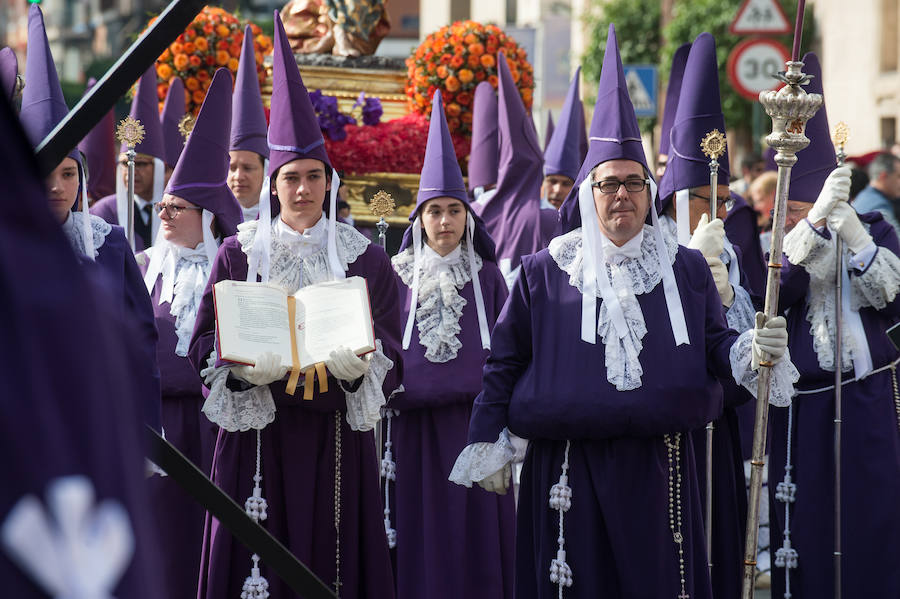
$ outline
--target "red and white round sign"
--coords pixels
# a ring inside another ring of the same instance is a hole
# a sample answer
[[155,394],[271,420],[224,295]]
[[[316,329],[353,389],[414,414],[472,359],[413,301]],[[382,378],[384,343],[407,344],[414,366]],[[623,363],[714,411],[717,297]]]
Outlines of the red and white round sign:
[[772,76],[785,69],[785,63],[790,57],[788,50],[780,43],[771,39],[760,38],[747,40],[740,43],[733,49],[728,58],[727,69],[729,80],[739,94],[752,101],[757,101],[760,92],[779,88],[784,84]]

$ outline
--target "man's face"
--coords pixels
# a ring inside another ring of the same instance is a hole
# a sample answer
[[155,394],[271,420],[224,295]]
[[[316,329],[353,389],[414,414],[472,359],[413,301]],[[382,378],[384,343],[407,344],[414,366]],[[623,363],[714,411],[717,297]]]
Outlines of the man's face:
[[157,207],[161,222],[161,230],[165,240],[182,247],[194,248],[203,240],[202,227],[202,211],[197,209],[195,205],[182,198],[166,193]]
[[573,180],[567,176],[556,174],[547,176],[543,179],[541,194],[548,200],[551,205],[558,210],[568,195],[574,184]]
[[49,205],[53,215],[59,223],[64,223],[77,198],[79,182],[77,161],[67,156],[45,179],[45,185],[49,201]]
[[630,181],[644,182],[646,178],[642,164],[634,161],[621,159],[608,161],[601,164],[594,170],[594,183],[621,183],[615,193],[605,193],[596,187],[592,188],[595,207],[601,232],[616,245],[622,245],[641,231],[650,208],[649,190],[645,186],[641,191],[629,192],[622,183]]
[[785,233],[789,232],[800,222],[806,218],[813,205],[813,203],[795,201],[788,201],[785,217]]
[[889,173],[883,173],[878,180],[878,189],[890,197],[896,199],[900,198],[900,160],[894,161],[893,168],[893,172]]
[[313,226],[321,216],[326,191],[330,190],[330,182],[326,180],[325,164],[319,160],[306,158],[294,160],[282,166],[278,171],[275,183],[275,191],[281,210],[282,220],[297,230],[304,230]]
[[764,161],[754,163],[750,168],[743,167],[742,170],[744,179],[749,183],[754,179],[762,174],[765,170],[766,165]]
[[230,158],[229,173],[227,179],[227,184],[243,208],[250,208],[258,203],[264,179],[263,162],[262,157],[255,152],[247,150],[233,150],[229,152]]
[[[134,179],[134,193],[146,201],[152,201],[153,191],[154,169],[154,164],[153,157],[148,155],[138,153],[135,158]],[[127,190],[127,180],[128,176],[127,161],[127,157],[124,153],[119,155],[119,171],[123,183]]]
[[422,225],[425,231],[427,244],[441,256],[445,256],[455,249],[461,240],[466,227],[467,209],[459,199],[447,197],[439,197],[427,201],[423,204],[421,215]]
[[[702,215],[710,213],[710,195],[711,187],[708,185],[690,188],[689,202],[690,220],[690,228],[691,234],[695,230]],[[727,210],[725,205],[730,199],[730,192],[728,186],[721,184],[717,186],[717,203],[716,218],[724,220],[727,215]]]

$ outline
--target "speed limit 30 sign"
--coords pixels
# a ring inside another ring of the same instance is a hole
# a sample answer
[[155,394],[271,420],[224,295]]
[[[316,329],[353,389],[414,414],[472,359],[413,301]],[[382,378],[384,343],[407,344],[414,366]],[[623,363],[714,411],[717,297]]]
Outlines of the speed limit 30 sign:
[[758,100],[759,92],[777,89],[784,84],[773,76],[785,68],[784,66],[790,55],[787,49],[776,40],[762,38],[746,40],[735,46],[728,58],[727,71],[730,82],[741,96],[753,101]]

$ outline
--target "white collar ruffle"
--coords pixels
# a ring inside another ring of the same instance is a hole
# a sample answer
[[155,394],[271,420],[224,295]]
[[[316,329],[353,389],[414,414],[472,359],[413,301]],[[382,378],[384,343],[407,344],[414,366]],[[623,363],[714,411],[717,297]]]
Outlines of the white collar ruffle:
[[[425,348],[425,358],[434,363],[443,363],[455,359],[462,344],[457,337],[461,330],[459,320],[468,301],[458,293],[472,278],[468,253],[463,250],[464,241],[446,256],[441,256],[427,245],[423,245],[418,298],[415,316],[419,333],[420,344]],[[409,247],[392,258],[393,267],[403,283],[409,287],[413,285],[415,262],[413,247]],[[483,265],[482,257],[475,253],[475,273],[479,272]]]
[[164,240],[159,241],[145,252],[150,258],[156,252],[165,252],[162,263],[159,304],[170,302],[170,314],[175,317],[175,330],[177,338],[175,353],[181,357],[186,357],[203,294],[210,274],[211,265],[203,242],[199,243],[196,248],[188,248],[176,245]]
[[[604,344],[608,381],[621,391],[640,388],[643,371],[639,359],[643,338],[647,331],[644,317],[636,296],[652,291],[662,281],[661,253],[650,225],[644,225],[639,257],[620,256],[606,264],[606,273],[610,278],[612,287],[622,306],[629,333],[621,338],[617,335],[605,303],[600,304],[598,332]],[[560,269],[569,275],[569,284],[583,293],[583,241],[581,227],[552,239],[548,248],[550,254]],[[667,236],[665,240],[668,257],[673,264],[679,247],[675,238]],[[597,297],[602,297],[598,288]]]
[[[82,255],[86,255],[81,231],[82,229],[82,220],[86,216],[80,211],[69,213],[67,218],[62,225],[63,230],[71,245],[74,250]],[[88,214],[89,222],[93,238],[93,256],[88,257],[95,259],[99,256],[99,250],[105,242],[106,236],[112,231],[112,226],[100,217]]]
[[[270,274],[269,282],[280,285],[287,293],[292,294],[305,285],[332,280],[327,251],[327,221],[324,217],[317,222],[315,226],[301,233],[296,232],[276,217],[273,221],[270,254]],[[337,257],[342,268],[346,271],[366,250],[371,241],[351,226],[338,222],[336,226]],[[244,254],[249,257],[255,243],[259,220],[238,224],[237,239]]]

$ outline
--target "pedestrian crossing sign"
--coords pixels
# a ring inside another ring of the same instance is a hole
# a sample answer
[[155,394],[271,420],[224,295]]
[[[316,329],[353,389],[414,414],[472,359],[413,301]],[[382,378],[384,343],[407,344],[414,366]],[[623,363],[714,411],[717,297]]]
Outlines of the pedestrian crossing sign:
[[637,117],[649,117],[656,116],[658,104],[658,70],[655,65],[641,64],[628,64],[623,66],[626,84]]

